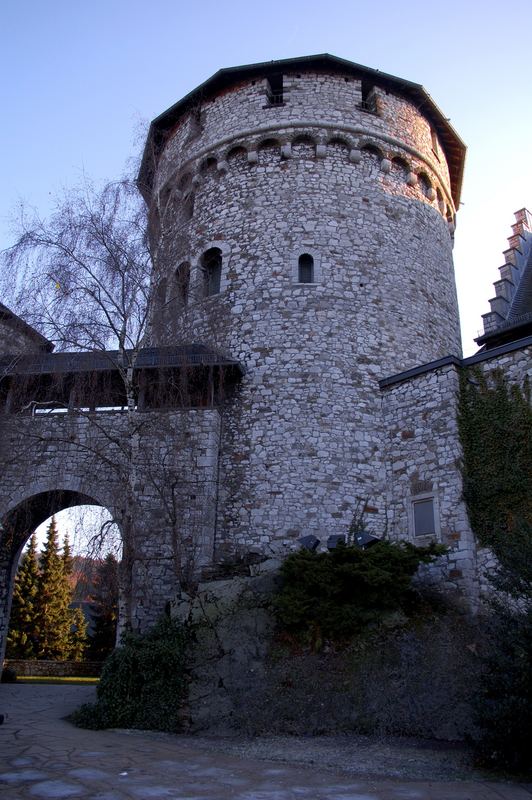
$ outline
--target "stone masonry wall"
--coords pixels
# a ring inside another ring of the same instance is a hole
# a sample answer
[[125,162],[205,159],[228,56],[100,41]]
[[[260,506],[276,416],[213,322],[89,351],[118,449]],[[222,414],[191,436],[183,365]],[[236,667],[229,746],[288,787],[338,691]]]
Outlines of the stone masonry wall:
[[247,700],[249,690],[259,685],[264,679],[267,658],[275,628],[275,619],[273,611],[273,597],[280,580],[279,571],[281,561],[269,560],[249,567],[250,575],[200,583],[194,597],[181,593],[171,607],[172,617],[189,626],[194,635],[188,656],[190,677],[188,713],[192,729],[198,731],[213,727],[224,728],[231,725]]
[[245,81],[209,100],[182,118],[166,145],[159,167],[158,189],[184,165],[192,165],[195,159],[215,155],[224,160],[237,138],[269,135],[294,126],[302,127],[318,123],[322,126],[320,141],[327,141],[330,137],[330,129],[335,127],[353,138],[350,144],[354,148],[365,143],[365,136],[380,138],[392,147],[396,145],[402,150],[408,141],[408,152],[423,161],[424,167],[440,177],[442,190],[447,195],[446,202],[452,208],[452,201],[446,189],[449,172],[440,142],[434,152],[430,124],[410,101],[375,86],[378,115],[361,111],[361,81],[351,76],[311,72],[301,73],[284,74],[284,105],[268,106],[265,80]]
[[[203,105],[194,121],[186,115],[169,140],[159,166],[151,212],[159,216],[161,228],[156,244],[161,266],[158,306],[151,331],[154,343],[170,341],[203,341],[239,359],[246,371],[238,397],[224,409],[217,530],[220,551],[248,548],[283,551],[308,532],[323,538],[346,531],[359,500],[370,497],[374,530],[383,531],[386,525],[384,451],[386,434],[381,415],[379,378],[452,353],[461,354],[448,216],[453,215],[445,156],[434,152],[429,121],[406,99],[377,89],[377,115],[360,111],[360,83],[334,74],[285,75],[285,105],[268,108],[262,82],[240,84]],[[221,292],[206,298],[202,255],[213,246],[222,252]],[[314,258],[314,282],[298,283],[297,262],[303,252]],[[174,269],[185,261],[191,267],[187,301],[180,298]]]
[[[496,370],[502,371],[507,381],[522,388],[527,380],[532,383],[532,345],[529,344],[509,351],[505,348],[501,348],[503,352],[497,350],[467,359],[466,363],[472,366],[477,366],[487,378]],[[488,580],[488,575],[495,567],[496,562],[492,553],[488,548],[479,547],[477,557],[478,577],[481,595],[488,595],[492,590]]]
[[37,525],[67,505],[92,503],[108,507],[123,534],[126,515],[132,516],[133,529],[124,545],[124,558],[130,570],[134,628],[142,630],[152,624],[175,596],[181,578],[212,559],[215,543],[215,515],[220,417],[217,411],[207,409],[139,414],[130,422],[125,414],[113,413],[80,417],[67,414],[49,414],[34,416],[3,415],[1,422],[2,484],[0,488],[0,648],[5,639],[13,578],[22,547]]
[[102,666],[102,662],[89,661],[60,661],[8,659],[4,661],[4,667],[10,668],[14,670],[18,676],[32,677],[36,676],[43,677],[99,677]]
[[[7,322],[0,320],[0,355],[38,352],[42,350],[42,345],[33,338],[20,329]],[[14,359],[17,356],[13,355]]]
[[510,349],[506,346],[466,359],[466,365],[471,366],[478,366],[482,371],[484,375],[488,376],[496,370],[500,370],[508,382],[523,387],[526,380],[532,381],[532,344],[521,346],[517,341],[515,349]]
[[[458,431],[457,410],[459,382],[457,365],[447,365],[404,380],[383,390],[382,399],[384,424],[388,431],[385,453],[388,516],[389,530],[394,537],[409,540],[417,544],[426,544],[426,537],[414,537],[412,503],[418,499],[433,497],[437,516],[437,539],[450,548],[449,556],[431,569],[432,577],[466,593],[475,608],[481,596],[489,591],[486,575],[494,566],[493,556],[488,549],[478,547],[470,527],[466,507],[462,498],[462,479],[460,469],[462,454]],[[463,361],[464,368],[477,367],[487,376],[501,369],[508,381],[522,386],[527,378],[532,380],[532,345],[521,346],[517,342],[513,349],[507,346],[493,352],[482,352]]]
[[[450,587],[456,587],[468,594],[473,605],[478,601],[476,544],[470,528],[465,505],[462,499],[462,480],[460,470],[461,448],[458,436],[457,409],[459,380],[457,366],[449,365],[404,381],[384,390],[382,400],[384,421],[388,431],[385,459],[390,532],[394,538],[405,539],[419,545],[425,545],[433,538],[449,547],[449,555],[430,569],[432,577]],[[414,536],[413,501],[431,497],[434,501],[436,520],[436,536]]]

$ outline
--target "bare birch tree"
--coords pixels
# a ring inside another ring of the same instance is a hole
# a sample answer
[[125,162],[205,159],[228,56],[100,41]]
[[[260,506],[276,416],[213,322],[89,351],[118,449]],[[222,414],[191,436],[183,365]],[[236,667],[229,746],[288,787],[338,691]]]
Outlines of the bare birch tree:
[[48,221],[21,208],[20,217],[20,236],[14,245],[4,252],[3,290],[8,292],[19,314],[63,350],[115,351],[120,354],[115,365],[120,371],[126,390],[131,386],[130,373],[146,333],[149,308],[149,294],[152,271],[150,250],[148,244],[146,211],[135,185],[127,181],[107,184],[100,193],[88,184],[66,196]]
[[[126,430],[115,431],[106,419],[87,412],[86,397],[68,410],[87,419],[98,434],[95,445],[86,444],[88,464],[102,462],[117,474],[117,483],[121,488],[119,525],[123,539],[122,588],[126,607],[130,601],[128,586],[132,564],[135,558],[133,528],[135,521],[138,472],[140,462],[139,441],[147,418],[137,413],[138,388],[135,384],[135,366],[147,332],[152,274],[152,260],[148,242],[146,209],[135,185],[127,181],[108,184],[100,193],[88,184],[66,196],[48,221],[23,209],[20,214],[20,236],[14,245],[3,253],[2,287],[4,295],[23,318],[54,343],[58,351],[93,352],[111,361],[120,378],[125,400]],[[100,530],[103,538],[109,525],[108,520]],[[131,608],[124,608],[126,618],[131,619]],[[69,444],[66,432],[64,446]],[[53,435],[58,440],[57,430]]]
[[[165,275],[170,272],[168,264],[175,256],[176,244],[166,223],[171,211],[156,201],[157,213],[149,216],[135,184],[125,181],[107,185],[100,193],[87,184],[65,197],[48,221],[34,213],[20,212],[20,238],[3,256],[1,286],[4,298],[22,317],[56,345],[56,351],[93,354],[95,366],[80,370],[73,390],[59,409],[57,397],[51,401],[53,411],[64,411],[65,425],[33,426],[26,447],[41,446],[44,456],[48,442],[72,448],[73,427],[65,423],[80,418],[91,435],[76,441],[77,452],[85,452],[87,475],[100,469],[114,474],[117,491],[115,509],[124,547],[121,568],[122,599],[121,618],[132,620],[131,593],[132,568],[143,559],[138,551],[135,524],[139,509],[139,486],[144,486],[159,514],[158,524],[166,526],[172,552],[173,574],[180,583],[194,574],[204,532],[212,522],[200,500],[213,491],[214,477],[183,474],[183,464],[177,466],[176,455],[190,447],[184,419],[171,420],[167,414],[151,414],[142,409],[139,359],[148,341],[153,321],[149,304],[155,296],[158,320],[157,341],[174,342],[163,330]],[[184,356],[180,367],[173,363],[174,374],[158,379],[155,370],[148,389],[152,409],[172,409],[190,406],[188,364]],[[97,374],[102,362],[108,362],[114,380],[119,375],[120,400],[107,402],[108,410],[120,405],[121,416],[94,413],[96,404],[103,410],[102,387]],[[205,386],[205,406],[214,404],[213,369],[209,366]],[[46,398],[40,402],[30,388],[27,401],[34,411],[46,411]],[[143,445],[152,436],[169,445],[151,450]],[[183,502],[187,502],[186,513],[187,536],[183,537]],[[100,538],[104,538],[109,528],[109,520],[102,526]],[[100,399],[91,400],[90,394],[100,392]],[[193,381],[195,393],[204,390]],[[56,374],[58,385],[63,376]]]

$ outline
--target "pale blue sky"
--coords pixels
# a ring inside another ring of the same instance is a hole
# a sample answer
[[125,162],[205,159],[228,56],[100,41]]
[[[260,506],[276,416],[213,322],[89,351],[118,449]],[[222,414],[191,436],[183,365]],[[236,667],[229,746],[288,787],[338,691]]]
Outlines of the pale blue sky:
[[94,0],[90,3],[68,0],[4,0],[0,11],[1,149],[0,248],[11,243],[7,220],[21,198],[46,213],[54,194],[78,182],[84,173],[98,181],[121,176],[126,160],[139,151],[138,134],[142,121],[149,121],[221,67],[326,52],[423,84],[469,146],[455,254],[466,353],[474,352],[473,336],[481,327],[480,313],[486,312],[515,210],[532,203],[532,109],[528,42],[530,3],[520,0],[507,4],[484,2],[378,2],[294,0],[290,2],[180,2],[168,0]]

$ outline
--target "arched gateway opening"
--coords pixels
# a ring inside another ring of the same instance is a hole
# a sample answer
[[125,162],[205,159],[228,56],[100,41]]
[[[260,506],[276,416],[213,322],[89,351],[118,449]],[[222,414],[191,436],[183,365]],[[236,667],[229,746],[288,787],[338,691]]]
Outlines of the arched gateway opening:
[[25,498],[0,518],[0,666],[4,657],[8,630],[14,581],[22,551],[30,537],[41,524],[59,512],[81,506],[96,506],[107,508],[101,501],[90,495],[70,489],[53,489],[55,490],[42,491]]

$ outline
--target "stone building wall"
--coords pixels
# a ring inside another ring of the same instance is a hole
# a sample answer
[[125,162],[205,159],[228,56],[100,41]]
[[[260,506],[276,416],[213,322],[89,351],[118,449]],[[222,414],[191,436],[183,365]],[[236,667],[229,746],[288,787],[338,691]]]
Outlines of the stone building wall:
[[[360,110],[361,81],[343,75],[306,72],[284,75],[285,105],[267,107],[264,79],[239,83],[184,116],[169,138],[159,163],[150,212],[159,215],[161,228],[157,246],[163,265],[152,335],[155,344],[172,339],[205,342],[239,359],[246,370],[238,397],[224,409],[218,523],[220,549],[256,548],[284,550],[303,534],[313,533],[322,538],[345,531],[361,498],[373,497],[375,528],[382,531],[386,525],[384,451],[386,436],[380,413],[379,378],[450,353],[461,355],[448,216],[454,216],[444,152],[432,137],[430,122],[405,97],[377,88],[377,115]],[[212,246],[222,252],[221,292],[206,298],[202,256]],[[298,257],[305,252],[314,257],[314,282],[300,283],[297,276]],[[187,303],[180,300],[174,269],[185,262],[190,268]]]
[[[449,556],[430,569],[432,579],[442,582],[447,586],[459,588],[476,608],[481,596],[489,591],[487,576],[496,563],[490,550],[478,546],[471,529],[464,500],[461,470],[462,449],[459,438],[457,415],[458,413],[459,369],[480,369],[487,378],[496,371],[502,371],[508,382],[522,387],[526,379],[532,380],[532,340],[523,340],[491,351],[484,351],[464,360],[444,359],[444,365],[421,367],[418,374],[402,377],[398,375],[393,383],[383,382],[382,401],[384,426],[388,433],[383,459],[386,471],[388,529],[393,538],[409,540],[417,544],[425,544],[434,538],[449,547]],[[433,497],[436,519],[436,537],[414,536],[413,502]]]
[[[385,457],[389,528],[393,538],[409,540],[415,544],[424,545],[434,539],[449,547],[449,555],[431,568],[432,578],[466,592],[475,605],[478,597],[476,553],[476,544],[470,528],[466,508],[462,498],[462,480],[460,471],[461,449],[458,433],[457,410],[459,382],[458,365],[451,363],[403,381],[383,390],[383,415],[388,434]],[[436,529],[436,536],[416,536],[413,514],[413,502],[433,498]]]
[[[526,381],[532,382],[532,336],[513,345],[506,346],[474,356],[466,360],[466,365],[479,368],[487,379],[496,371],[501,371],[508,382],[523,388]],[[496,568],[496,562],[492,552],[489,548],[479,547],[477,555],[477,563],[479,590],[481,595],[488,595],[493,591],[488,579],[489,575]]]
[[215,155],[223,161],[234,144],[233,140],[244,138],[253,142],[253,136],[263,138],[271,133],[278,134],[286,129],[287,141],[294,130],[314,125],[321,133],[319,142],[326,143],[332,128],[354,137],[350,143],[353,148],[365,143],[365,135],[380,138],[392,149],[395,144],[401,151],[405,148],[439,179],[449,207],[454,208],[450,194],[447,190],[449,172],[440,141],[435,151],[431,126],[411,101],[376,86],[374,90],[378,114],[366,113],[360,109],[362,97],[360,80],[352,76],[310,71],[302,73],[290,72],[284,74],[284,105],[270,107],[267,101],[267,79],[245,80],[201,104],[182,117],[165,148],[160,162],[157,189],[161,187],[185,166],[193,166],[195,159]]
[[137,414],[130,426],[126,414],[112,413],[84,416],[65,414],[46,414],[35,416],[3,416],[0,434],[3,468],[0,492],[0,660],[9,616],[10,589],[22,548],[34,529],[53,513],[74,504],[98,504],[109,509],[123,536],[128,511],[132,519],[132,529],[124,543],[124,559],[130,582],[123,590],[131,593],[132,628],[143,630],[154,622],[175,595],[184,569],[191,572],[212,561],[216,532],[215,523],[220,415],[215,409]]
[[[0,419],[3,471],[0,501],[2,531],[0,634],[6,623],[8,589],[21,548],[36,524],[66,505],[91,500],[109,508],[120,525],[135,511],[123,568],[129,575],[134,626],[144,630],[176,595],[183,562],[190,573],[211,562],[249,552],[283,556],[302,535],[313,533],[324,543],[331,534],[345,534],[355,511],[364,509],[366,526],[376,535],[425,543],[434,537],[448,545],[451,553],[432,571],[448,584],[466,591],[474,604],[478,594],[479,558],[462,499],[457,412],[458,369],[477,364],[486,372],[499,366],[516,383],[531,375],[530,341],[462,359],[452,253],[455,210],[450,179],[457,199],[464,151],[439,117],[439,137],[430,98],[416,104],[400,79],[378,79],[370,96],[352,69],[341,72],[335,69],[286,68],[281,103],[270,103],[267,77],[239,78],[184,109],[171,130],[158,130],[165,140],[157,160],[149,206],[155,270],[148,346],[200,343],[239,362],[244,372],[239,385],[220,400],[218,409],[136,414],[137,431],[132,429],[125,414],[9,416]],[[415,536],[414,507],[429,498],[434,510],[435,534]],[[221,256],[220,286],[208,292],[205,254],[215,247]],[[313,257],[312,280],[300,281],[298,261],[303,254]],[[2,326],[3,352],[24,345]]]
[[488,376],[497,370],[501,371],[508,382],[523,387],[525,380],[532,381],[532,336],[517,342],[513,345],[508,345],[481,353],[465,360],[466,366],[478,366],[484,375]]
[[0,355],[9,354],[31,353],[43,351],[43,343],[27,333],[24,329],[15,326],[9,322],[0,318]]

